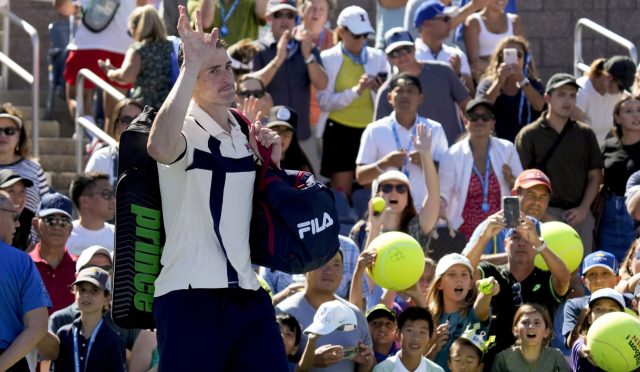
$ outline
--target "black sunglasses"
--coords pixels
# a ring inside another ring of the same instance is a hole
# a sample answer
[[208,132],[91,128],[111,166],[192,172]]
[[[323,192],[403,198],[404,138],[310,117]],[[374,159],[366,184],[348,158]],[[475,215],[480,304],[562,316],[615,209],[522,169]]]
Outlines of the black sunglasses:
[[514,296],[513,299],[514,304],[517,308],[521,306],[523,302],[521,289],[521,285],[518,281],[512,285],[511,289]]
[[265,93],[263,90],[244,90],[246,91],[242,91],[238,92],[238,95],[243,98],[249,98],[253,96],[259,99],[263,97]]
[[64,228],[71,226],[72,222],[70,218],[62,217],[47,216],[42,218],[46,225],[48,226],[52,226],[56,225],[60,226]]
[[348,31],[352,38],[357,39],[362,39],[367,38],[368,34],[368,33],[359,34],[357,35],[352,32],[349,29]]
[[0,133],[4,133],[7,136],[12,136],[16,134],[16,133],[20,131],[20,129],[15,127],[7,127],[5,128],[0,128]]
[[472,113],[468,113],[467,116],[470,121],[474,121],[481,120],[486,122],[494,119],[495,117],[493,113],[487,113],[489,112],[480,114]]
[[411,46],[406,45],[408,46],[405,46],[399,47],[388,53],[387,56],[391,58],[397,58],[401,56],[410,54],[415,49]]
[[279,12],[279,11],[272,14],[272,17],[276,19],[279,19],[283,17],[290,19],[295,19],[297,15],[298,14],[296,14],[292,12]]
[[442,21],[446,23],[450,22],[451,18],[450,16],[446,15],[441,17],[435,17],[431,19],[434,20],[438,20]]
[[100,195],[103,199],[107,200],[111,200],[114,196],[114,192],[111,190],[106,189],[99,192],[84,195],[87,196]]
[[11,213],[12,213],[13,223],[18,222],[19,218],[19,214],[15,211],[10,209],[0,208],[0,210],[5,211]]
[[379,190],[383,192],[384,193],[391,193],[395,187],[396,192],[403,194],[407,192],[407,186],[403,184],[395,184],[397,185],[389,184],[383,184],[379,186]]

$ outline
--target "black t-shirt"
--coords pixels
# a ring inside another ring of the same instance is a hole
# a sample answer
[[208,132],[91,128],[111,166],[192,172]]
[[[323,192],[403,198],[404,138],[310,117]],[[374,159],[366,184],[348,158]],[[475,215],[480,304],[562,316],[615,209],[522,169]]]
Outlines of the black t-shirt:
[[619,196],[624,196],[626,188],[626,184],[628,179],[635,171],[640,170],[640,142],[630,145],[623,145],[617,137],[606,138],[603,148],[604,168],[604,183],[608,190]]
[[[496,99],[494,105],[495,121],[496,119],[495,128],[496,136],[500,138],[514,142],[516,136],[522,127],[538,118],[541,112],[533,109],[526,98],[522,98],[523,93],[520,89],[518,93],[512,96],[501,93]],[[485,97],[487,92],[493,83],[492,79],[484,79],[479,83],[475,97]],[[544,94],[544,89],[540,80],[530,80],[531,86],[542,95]]]
[[491,323],[490,333],[496,335],[496,342],[495,353],[510,347],[515,341],[512,331],[513,318],[520,304],[536,303],[546,308],[549,312],[552,320],[559,303],[562,301],[563,297],[556,294],[553,288],[551,280],[551,273],[537,268],[524,280],[519,283],[511,274],[506,265],[496,266],[487,262],[481,262],[479,268],[482,278],[493,276],[498,282],[500,286],[500,293],[493,297],[491,303],[491,311],[496,318]]

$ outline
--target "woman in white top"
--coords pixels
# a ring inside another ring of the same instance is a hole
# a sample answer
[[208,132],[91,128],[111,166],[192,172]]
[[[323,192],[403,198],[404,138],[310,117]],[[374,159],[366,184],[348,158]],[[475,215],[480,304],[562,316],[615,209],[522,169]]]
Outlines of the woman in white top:
[[488,5],[479,12],[468,17],[465,23],[465,27],[463,36],[469,62],[471,66],[473,76],[476,81],[483,75],[491,57],[495,51],[498,44],[503,38],[514,35],[520,36],[524,36],[522,23],[519,17],[514,14],[508,14],[504,10],[508,0],[490,0]]
[[[92,154],[85,168],[85,172],[95,171],[105,173],[109,175],[110,183],[115,186],[118,177],[117,170],[118,150],[117,146],[106,146],[99,149]],[[108,134],[114,138],[118,142],[122,133],[135,118],[142,112],[143,108],[141,104],[131,99],[125,99],[118,102],[115,107],[111,118],[114,125],[111,126],[112,130]]]
[[452,228],[459,230],[468,239],[479,223],[501,208],[501,197],[510,195],[515,179],[522,171],[522,166],[514,145],[509,141],[493,137],[495,122],[492,104],[488,100],[474,99],[467,104],[466,111],[467,122],[466,127],[468,134],[465,138],[451,147],[441,162],[439,169],[441,197],[441,217],[447,219]]

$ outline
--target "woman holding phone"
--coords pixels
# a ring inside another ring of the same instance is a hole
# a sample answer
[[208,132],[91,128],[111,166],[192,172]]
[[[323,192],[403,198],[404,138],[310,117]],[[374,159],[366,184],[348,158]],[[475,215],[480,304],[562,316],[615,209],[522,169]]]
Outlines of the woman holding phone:
[[544,88],[537,76],[535,67],[528,43],[522,36],[511,36],[501,41],[491,58],[489,66],[477,88],[476,97],[485,99],[493,103],[496,115],[495,120],[495,126],[496,136],[513,142],[520,128],[538,118],[544,107],[544,101],[543,96]]
[[373,118],[375,94],[381,82],[377,74],[389,71],[386,57],[382,51],[367,46],[367,37],[374,32],[366,11],[358,6],[350,6],[342,10],[338,18],[336,32],[338,39],[337,45],[321,53],[322,61],[328,76],[328,84],[325,90],[318,92],[318,103],[322,111],[319,119],[318,136],[322,136],[324,149],[321,161],[321,174],[330,178],[332,188],[345,194],[350,197],[355,174],[355,162],[362,133]]
[[446,219],[452,228],[456,229],[469,239],[477,225],[492,214],[500,210],[502,197],[510,195],[515,179],[522,171],[522,166],[514,145],[508,141],[492,136],[495,124],[495,109],[489,101],[475,98],[466,105],[466,122],[467,136],[452,146],[442,159],[439,169],[441,196],[441,217]]

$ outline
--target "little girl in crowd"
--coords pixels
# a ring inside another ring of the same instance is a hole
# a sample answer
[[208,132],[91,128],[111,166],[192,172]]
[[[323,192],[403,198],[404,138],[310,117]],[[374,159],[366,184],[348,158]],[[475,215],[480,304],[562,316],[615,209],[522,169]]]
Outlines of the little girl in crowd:
[[571,352],[571,367],[573,371],[578,371],[583,372],[587,371],[592,372],[604,371],[597,367],[592,359],[586,343],[586,335],[593,322],[601,316],[607,313],[624,311],[625,307],[624,296],[612,288],[604,288],[596,291],[591,295],[586,315],[582,323],[577,326],[577,331],[580,335],[573,344]]
[[527,371],[571,371],[569,365],[560,351],[547,346],[552,334],[551,329],[552,325],[550,316],[546,309],[536,304],[524,304],[516,312],[513,323],[513,331],[517,343],[509,349],[504,350],[497,355],[492,368],[492,372]]
[[492,347],[495,341],[495,336],[486,337],[486,332],[480,331],[481,323],[477,323],[472,326],[467,327],[464,333],[456,340],[452,343],[449,353],[449,367],[452,372],[482,372],[484,368],[483,358],[488,349]]
[[488,286],[481,292],[477,293],[473,280],[473,269],[469,260],[464,256],[457,253],[442,256],[436,268],[435,280],[432,284],[427,295],[428,306],[434,317],[434,322],[438,325],[434,336],[435,340],[429,353],[430,359],[432,359],[446,371],[450,371],[449,366],[449,351],[454,341],[459,338],[467,327],[476,323],[480,323],[482,331],[487,333],[490,323],[490,304],[492,296],[498,294],[500,290],[499,285],[493,277],[488,278]]

